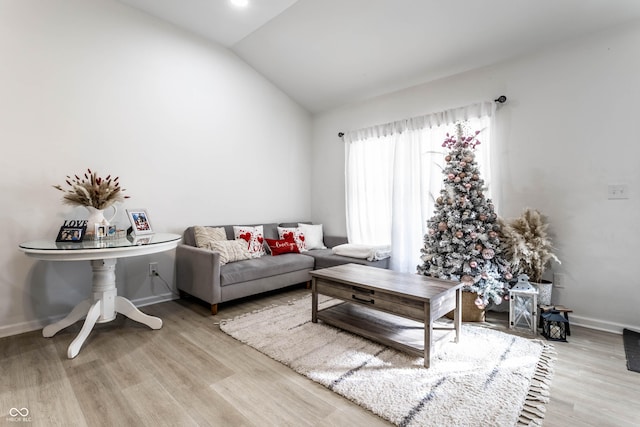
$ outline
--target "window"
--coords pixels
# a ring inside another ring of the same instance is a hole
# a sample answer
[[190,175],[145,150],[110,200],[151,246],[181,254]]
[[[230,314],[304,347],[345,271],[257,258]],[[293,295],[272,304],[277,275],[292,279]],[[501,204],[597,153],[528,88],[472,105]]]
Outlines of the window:
[[434,196],[438,194],[443,182],[442,169],[447,149],[441,147],[447,133],[455,133],[455,124],[462,121],[472,130],[483,130],[479,137],[482,143],[476,148],[476,158],[486,185],[490,186],[490,165],[489,150],[491,135],[491,122],[495,112],[495,105],[491,103],[482,103],[462,108],[345,133],[346,203],[347,231],[350,243],[378,245],[388,244],[392,247],[391,268],[398,271],[415,272],[418,264],[427,221],[434,213]]

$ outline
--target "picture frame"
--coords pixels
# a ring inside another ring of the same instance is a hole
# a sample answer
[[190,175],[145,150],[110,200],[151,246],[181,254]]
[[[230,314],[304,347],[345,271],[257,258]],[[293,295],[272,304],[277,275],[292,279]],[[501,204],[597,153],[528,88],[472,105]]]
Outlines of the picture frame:
[[131,226],[132,230],[132,234],[137,235],[141,235],[152,234],[154,233],[149,216],[146,209],[139,208],[141,209],[126,209],[127,213]]
[[96,240],[109,239],[114,239],[116,236],[117,230],[115,225],[107,225],[96,223],[95,228],[94,235]]
[[108,226],[99,223],[95,223],[94,226],[95,226],[94,235],[96,240],[100,240],[105,238],[106,236],[106,227]]
[[86,232],[86,226],[67,226],[63,225],[60,229],[57,237],[56,242],[74,243],[78,242],[82,242],[85,236]]

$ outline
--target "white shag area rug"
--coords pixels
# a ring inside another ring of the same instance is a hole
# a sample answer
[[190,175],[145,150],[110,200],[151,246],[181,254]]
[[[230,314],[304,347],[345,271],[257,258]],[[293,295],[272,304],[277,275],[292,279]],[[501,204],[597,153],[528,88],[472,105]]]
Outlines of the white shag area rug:
[[[539,340],[527,339],[482,327],[463,324],[460,343],[445,343],[438,349],[430,369],[423,368],[423,359],[409,355],[319,322],[315,324],[311,322],[311,296],[280,306],[271,307],[221,322],[220,329],[236,339],[254,348],[398,426],[496,426],[541,425],[552,371],[553,351],[551,346]],[[320,309],[340,302],[320,296]]]

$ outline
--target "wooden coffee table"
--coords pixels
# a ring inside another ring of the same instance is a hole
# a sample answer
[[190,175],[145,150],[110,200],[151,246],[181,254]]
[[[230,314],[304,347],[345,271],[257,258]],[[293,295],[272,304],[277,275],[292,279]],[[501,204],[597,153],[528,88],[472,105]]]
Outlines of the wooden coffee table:
[[[333,267],[312,271],[312,322],[317,323],[318,319],[324,322],[410,354],[424,357],[424,366],[429,368],[434,352],[434,330],[444,329],[455,332],[455,342],[459,342],[461,325],[461,282],[437,279],[416,274],[400,273],[389,270],[355,264],[346,264]],[[330,296],[345,302],[320,310],[318,308],[318,294]],[[434,327],[433,322],[454,310],[454,325]],[[447,338],[451,334],[443,334],[438,340]]]

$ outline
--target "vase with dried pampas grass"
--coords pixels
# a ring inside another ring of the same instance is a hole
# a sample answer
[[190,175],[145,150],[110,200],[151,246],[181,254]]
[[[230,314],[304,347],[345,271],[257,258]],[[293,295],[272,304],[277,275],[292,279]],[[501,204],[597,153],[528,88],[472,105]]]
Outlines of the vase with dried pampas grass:
[[[500,219],[501,232],[502,232],[505,257],[510,263],[515,276],[526,273],[532,283],[541,284],[551,284],[547,281],[544,281],[542,277],[551,261],[561,263],[555,254],[551,239],[547,232],[549,225],[544,217],[538,210],[527,208],[519,217],[511,220]],[[550,304],[551,291],[550,286],[538,286],[540,293],[540,300],[542,304]]]
[[115,203],[123,201],[129,197],[122,194],[126,190],[120,187],[119,177],[112,178],[110,174],[104,178],[98,176],[97,172],[88,169],[85,173],[81,175],[67,176],[65,181],[68,187],[64,188],[60,185],[52,186],[64,193],[63,202],[70,205],[87,207],[89,214],[88,224],[100,223],[105,225],[110,222],[104,218],[103,210],[113,206],[114,211],[112,220],[116,213]]

